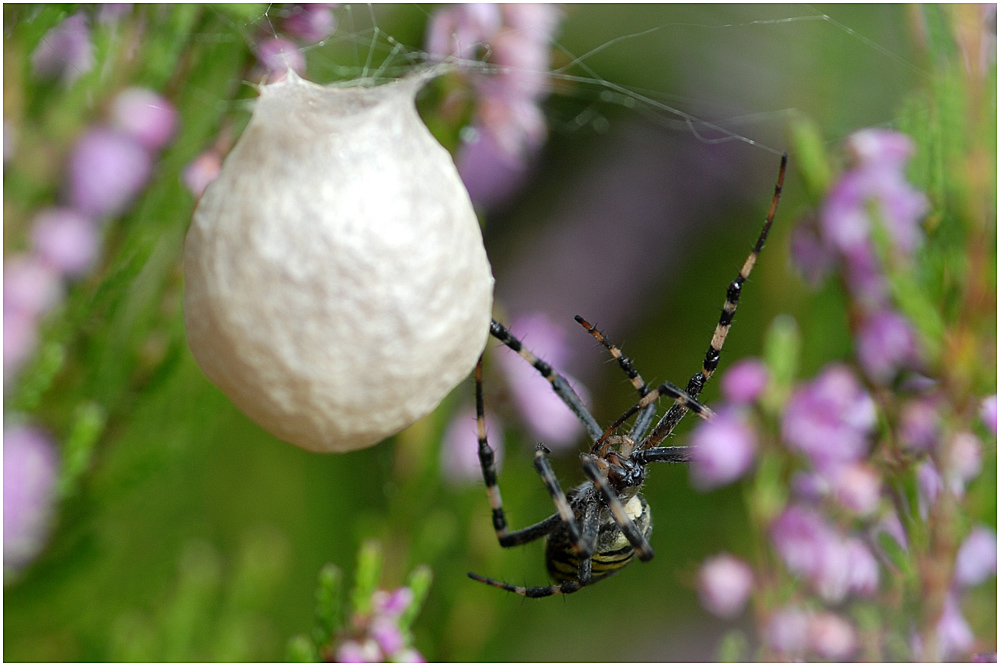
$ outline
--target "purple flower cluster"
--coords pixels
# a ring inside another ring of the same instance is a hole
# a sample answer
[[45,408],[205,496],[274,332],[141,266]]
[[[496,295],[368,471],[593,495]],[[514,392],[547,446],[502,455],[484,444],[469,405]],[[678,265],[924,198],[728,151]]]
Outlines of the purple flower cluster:
[[[101,223],[125,211],[150,178],[157,153],[168,144],[177,128],[176,111],[164,98],[147,89],[131,88],[121,92],[113,101],[108,122],[88,128],[77,140],[68,157],[62,205],[44,209],[36,215],[31,226],[29,250],[4,259],[4,385],[8,384],[36,347],[38,321],[61,301],[64,280],[79,278],[91,269],[99,254]],[[75,15],[63,22],[77,21]]]
[[56,26],[45,33],[31,57],[32,69],[34,75],[40,78],[58,79],[66,86],[72,85],[78,78],[91,70],[94,64],[94,47],[91,40],[89,20],[86,14],[81,11],[63,20]]
[[[758,455],[768,458],[759,465],[770,473],[754,481],[754,514],[779,561],[781,570],[746,570],[729,559],[709,558],[700,570],[699,591],[704,607],[723,618],[738,614],[749,594],[768,601],[780,590],[757,590],[789,576],[803,584],[789,606],[768,609],[763,640],[776,658],[848,660],[863,650],[867,659],[881,654],[844,613],[858,599],[875,599],[892,589],[897,594],[895,558],[909,558],[922,583],[920,609],[941,614],[912,620],[921,633],[898,637],[916,660],[952,660],[968,657],[975,643],[972,627],[961,612],[964,592],[997,576],[997,535],[987,526],[974,527],[959,545],[954,524],[943,530],[939,523],[960,508],[984,462],[983,434],[996,435],[996,395],[970,403],[968,396],[950,395],[948,382],[914,372],[932,373],[911,322],[892,304],[889,285],[895,271],[906,270],[924,239],[920,221],[929,208],[926,197],[906,182],[902,171],[914,148],[909,138],[894,132],[868,130],[854,134],[849,141],[855,165],[830,188],[816,220],[799,227],[792,248],[808,278],[839,270],[848,300],[858,369],[842,363],[828,363],[814,378],[769,391],[768,369],[754,359],[734,365],[721,379],[724,405],[717,407],[715,420],[697,425],[692,435],[692,481],[703,490],[731,483],[751,470]],[[927,536],[954,540],[950,547],[926,547]],[[898,489],[916,483],[916,506]],[[790,493],[774,492],[779,478],[788,478]],[[768,424],[777,422],[779,433],[768,433]],[[919,521],[921,537],[909,533]],[[966,422],[975,413],[980,423]]]
[[811,282],[817,282],[836,268],[842,269],[845,283],[858,311],[859,324],[855,332],[858,362],[873,382],[888,386],[901,370],[919,368],[922,360],[920,345],[911,323],[896,311],[890,300],[887,280],[876,249],[879,239],[884,239],[888,254],[895,260],[908,261],[923,241],[921,222],[929,209],[928,198],[905,179],[904,169],[914,149],[912,141],[905,135],[891,130],[867,129],[854,133],[847,142],[855,164],[831,188],[821,206],[818,218],[797,226],[793,240],[793,257],[805,277]]
[[846,661],[854,655],[858,648],[858,638],[856,630],[848,621],[833,612],[805,610],[795,606],[789,606],[774,612],[771,616],[766,629],[766,642],[770,648],[790,660],[800,660],[811,654],[819,658],[837,661]]
[[392,592],[378,590],[373,597],[373,611],[368,615],[355,614],[349,623],[350,636],[339,643],[334,652],[334,661],[341,663],[376,663],[388,661],[406,663],[422,663],[426,661],[420,653],[410,645],[411,641],[408,631],[400,627],[400,619],[414,601],[413,591],[407,587],[401,587]]
[[754,577],[752,568],[743,560],[727,553],[723,553],[706,559],[699,572],[697,588],[702,605],[713,614],[721,618],[730,619],[739,615],[745,607],[752,590]]
[[255,47],[259,68],[252,78],[265,78],[271,82],[282,80],[289,70],[301,75],[305,72],[306,64],[302,46],[323,42],[336,31],[337,21],[331,10],[339,3],[293,3],[280,10],[280,34],[270,34],[260,39]]
[[438,10],[431,17],[426,38],[426,49],[433,59],[456,58],[460,61],[471,61],[484,56],[493,67],[470,66],[462,70],[475,91],[476,105],[471,130],[467,133],[456,159],[459,171],[474,202],[488,208],[501,203],[520,187],[527,173],[528,162],[544,142],[548,131],[540,105],[549,92],[549,66],[551,41],[560,19],[560,12],[554,5],[477,3],[451,5]]
[[33,559],[44,545],[48,532],[55,496],[58,462],[55,448],[46,434],[35,428],[27,426],[4,427],[3,440],[3,554],[4,568],[14,570],[21,568]]

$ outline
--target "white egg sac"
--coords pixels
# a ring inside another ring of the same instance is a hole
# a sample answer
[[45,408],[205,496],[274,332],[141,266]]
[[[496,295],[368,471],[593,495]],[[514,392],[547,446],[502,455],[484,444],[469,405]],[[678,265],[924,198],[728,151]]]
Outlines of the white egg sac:
[[377,87],[324,87],[289,74],[285,80],[262,87],[251,121],[199,202],[186,240],[184,314],[190,347],[203,372],[246,414],[277,437],[313,452],[347,451],[373,445],[427,415],[472,370],[489,334],[493,281],[477,218],[449,153],[432,136],[415,111],[414,96],[429,75],[420,75]]

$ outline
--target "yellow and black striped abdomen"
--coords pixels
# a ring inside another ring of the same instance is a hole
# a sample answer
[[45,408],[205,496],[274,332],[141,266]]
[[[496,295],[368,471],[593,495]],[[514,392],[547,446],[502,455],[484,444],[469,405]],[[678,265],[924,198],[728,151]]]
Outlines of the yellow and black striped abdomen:
[[[597,548],[591,560],[591,578],[586,584],[592,584],[617,572],[630,563],[635,555],[635,551],[609,514],[601,520]],[[560,529],[548,536],[546,547],[546,565],[550,575],[557,582],[580,582],[580,562],[579,557],[571,542],[565,529]],[[652,530],[648,505],[642,495],[636,495],[626,505],[626,511],[648,539]]]

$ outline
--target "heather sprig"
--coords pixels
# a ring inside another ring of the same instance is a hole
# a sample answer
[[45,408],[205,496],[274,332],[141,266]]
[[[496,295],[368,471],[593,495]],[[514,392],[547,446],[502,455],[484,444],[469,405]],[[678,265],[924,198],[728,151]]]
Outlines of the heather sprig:
[[[853,346],[845,357],[824,359],[819,371],[802,376],[803,352],[816,344],[785,319],[776,320],[765,345],[765,361],[738,362],[720,378],[725,405],[715,407],[723,423],[698,423],[693,434],[692,483],[705,490],[739,481],[744,487],[756,550],[746,571],[735,556],[712,556],[703,566],[698,586],[705,609],[724,617],[736,614],[745,595],[749,595],[763,646],[757,657],[772,659],[950,660],[996,656],[988,625],[962,608],[969,591],[996,577],[996,533],[987,510],[996,487],[979,480],[986,464],[996,465],[996,316],[995,261],[983,253],[996,246],[996,209],[982,206],[994,176],[966,182],[972,164],[988,169],[979,142],[968,140],[977,130],[978,114],[945,95],[971,94],[982,84],[967,70],[940,71],[954,86],[939,88],[919,103],[938,109],[939,134],[925,128],[912,134],[883,128],[861,130],[846,138],[841,161],[830,157],[807,122],[796,128],[803,177],[814,203],[792,234],[792,256],[806,282],[841,300]],[[928,169],[928,162],[941,154],[938,142],[946,131],[958,133],[952,144],[966,151],[944,151],[944,171]],[[752,435],[737,435],[724,416],[737,410]],[[752,462],[746,462],[746,439],[758,442]],[[725,650],[749,643],[731,636],[723,644]],[[947,114],[968,112],[964,129]],[[910,115],[901,124],[915,127]]]
[[294,661],[331,661],[345,663],[397,662],[410,663],[425,662],[424,658],[414,647],[411,626],[429,590],[432,575],[428,567],[420,566],[413,570],[404,586],[389,591],[378,588],[382,567],[382,552],[377,542],[366,542],[359,551],[354,586],[349,595],[349,603],[345,606],[343,600],[343,573],[333,564],[326,565],[320,573],[317,594],[316,622],[311,636],[298,635],[289,643],[289,656]]

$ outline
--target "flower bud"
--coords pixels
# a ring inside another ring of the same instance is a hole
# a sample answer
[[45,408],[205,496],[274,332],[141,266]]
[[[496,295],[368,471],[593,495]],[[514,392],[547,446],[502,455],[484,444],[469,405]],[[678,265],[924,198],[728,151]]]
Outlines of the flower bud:
[[426,415],[472,370],[485,345],[491,313],[493,280],[475,213],[449,154],[435,141],[415,111],[414,97],[427,74],[376,87],[324,87],[302,80],[292,70],[284,80],[263,87],[251,121],[199,203],[185,244],[185,319],[191,351],[207,376],[255,421],[280,438],[313,452],[348,451],[376,444]]

